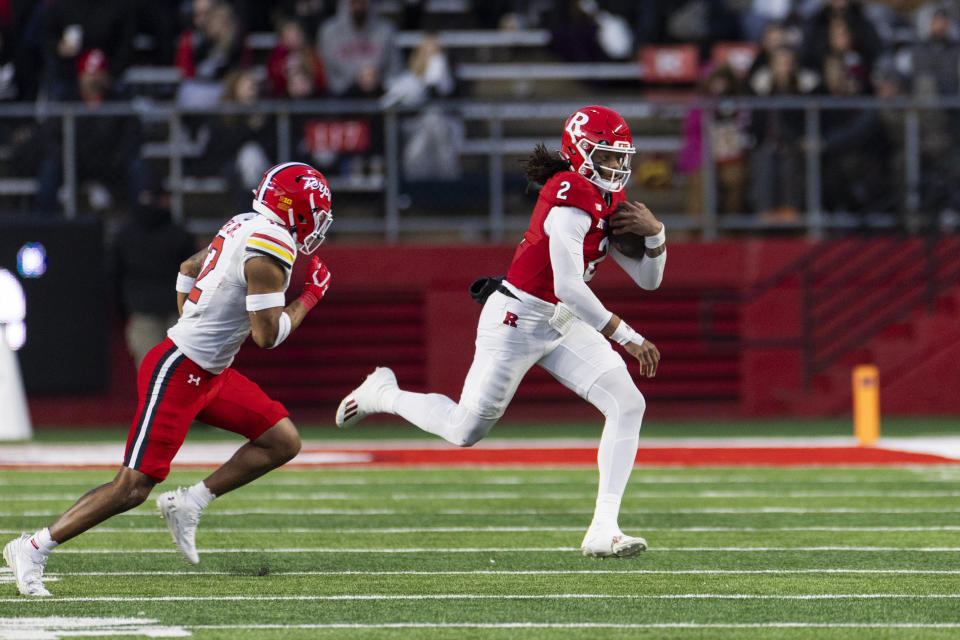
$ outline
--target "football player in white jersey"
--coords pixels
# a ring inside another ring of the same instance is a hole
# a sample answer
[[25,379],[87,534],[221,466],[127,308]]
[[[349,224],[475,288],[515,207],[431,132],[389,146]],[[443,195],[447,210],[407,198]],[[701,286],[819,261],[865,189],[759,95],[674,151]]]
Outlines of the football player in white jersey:
[[330,189],[325,178],[309,165],[291,162],[274,166],[264,174],[253,201],[253,211],[234,216],[222,227],[208,247],[182,263],[176,283],[177,302],[182,316],[163,341],[147,354],[138,372],[138,408],[130,430],[123,465],[113,480],[87,493],[48,527],[12,540],[3,548],[4,559],[13,570],[20,593],[30,596],[50,596],[41,579],[48,555],[55,547],[117,514],[138,506],[167,475],[193,419],[246,436],[249,441],[238,449],[232,458],[196,485],[161,494],[156,503],[186,561],[197,564],[195,534],[200,514],[214,498],[237,488],[294,458],[301,447],[298,433],[284,406],[268,397],[260,387],[229,366],[248,334],[260,348],[275,348],[283,342],[325,294],[331,275],[316,255],[312,260],[300,296],[288,305],[284,299],[297,253],[311,254],[321,244],[332,221]]

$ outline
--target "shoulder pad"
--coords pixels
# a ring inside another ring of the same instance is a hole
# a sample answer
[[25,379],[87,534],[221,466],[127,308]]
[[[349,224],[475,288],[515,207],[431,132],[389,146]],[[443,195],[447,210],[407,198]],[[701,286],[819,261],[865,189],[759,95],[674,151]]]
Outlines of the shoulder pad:
[[598,189],[584,177],[572,171],[564,171],[556,174],[548,180],[540,192],[540,197],[556,206],[570,206],[578,208],[593,216],[600,215],[605,207],[603,200]]
[[296,255],[296,250],[291,234],[278,225],[267,224],[258,226],[247,238],[245,244],[245,251],[249,253],[263,255],[276,259],[288,269],[292,268]]

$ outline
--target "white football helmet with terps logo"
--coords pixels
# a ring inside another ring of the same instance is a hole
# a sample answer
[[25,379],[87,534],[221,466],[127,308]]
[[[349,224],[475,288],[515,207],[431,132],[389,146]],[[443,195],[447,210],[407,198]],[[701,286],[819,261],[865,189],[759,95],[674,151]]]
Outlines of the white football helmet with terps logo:
[[296,162],[278,164],[266,171],[258,187],[254,192],[253,210],[283,225],[290,230],[301,253],[310,255],[324,241],[326,233],[332,223],[332,194],[324,176],[308,164]]
[[[581,174],[598,187],[609,192],[619,192],[624,188],[631,175],[631,158],[635,151],[628,126],[620,114],[604,106],[587,106],[576,111],[566,120],[559,154],[572,165],[573,170]],[[598,151],[616,153],[617,167],[612,167],[606,164],[596,167],[594,155]]]

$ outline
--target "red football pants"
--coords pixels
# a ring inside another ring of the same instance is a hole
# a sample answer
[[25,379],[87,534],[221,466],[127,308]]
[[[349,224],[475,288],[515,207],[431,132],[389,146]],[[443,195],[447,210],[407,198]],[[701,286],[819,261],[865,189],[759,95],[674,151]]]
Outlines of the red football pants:
[[230,367],[218,375],[205,371],[183,354],[168,337],[148,353],[141,364],[138,374],[138,408],[129,432],[123,465],[137,470],[160,482],[168,476],[171,461],[179,450],[194,419],[254,440],[289,414],[282,404],[269,398],[259,386]]

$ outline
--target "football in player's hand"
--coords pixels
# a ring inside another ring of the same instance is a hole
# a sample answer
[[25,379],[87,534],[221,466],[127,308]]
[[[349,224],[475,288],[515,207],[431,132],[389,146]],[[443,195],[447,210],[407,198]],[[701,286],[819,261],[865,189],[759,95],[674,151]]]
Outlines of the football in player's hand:
[[645,239],[642,235],[631,232],[625,232],[617,233],[617,229],[618,223],[622,216],[621,212],[626,213],[637,209],[636,205],[623,201],[616,206],[608,221],[607,231],[611,242],[618,251],[626,256],[636,259],[642,258],[645,254]]
[[636,259],[641,259],[645,254],[645,237],[637,234],[629,232],[619,234],[613,233],[609,234],[611,242],[618,251],[624,255]]

